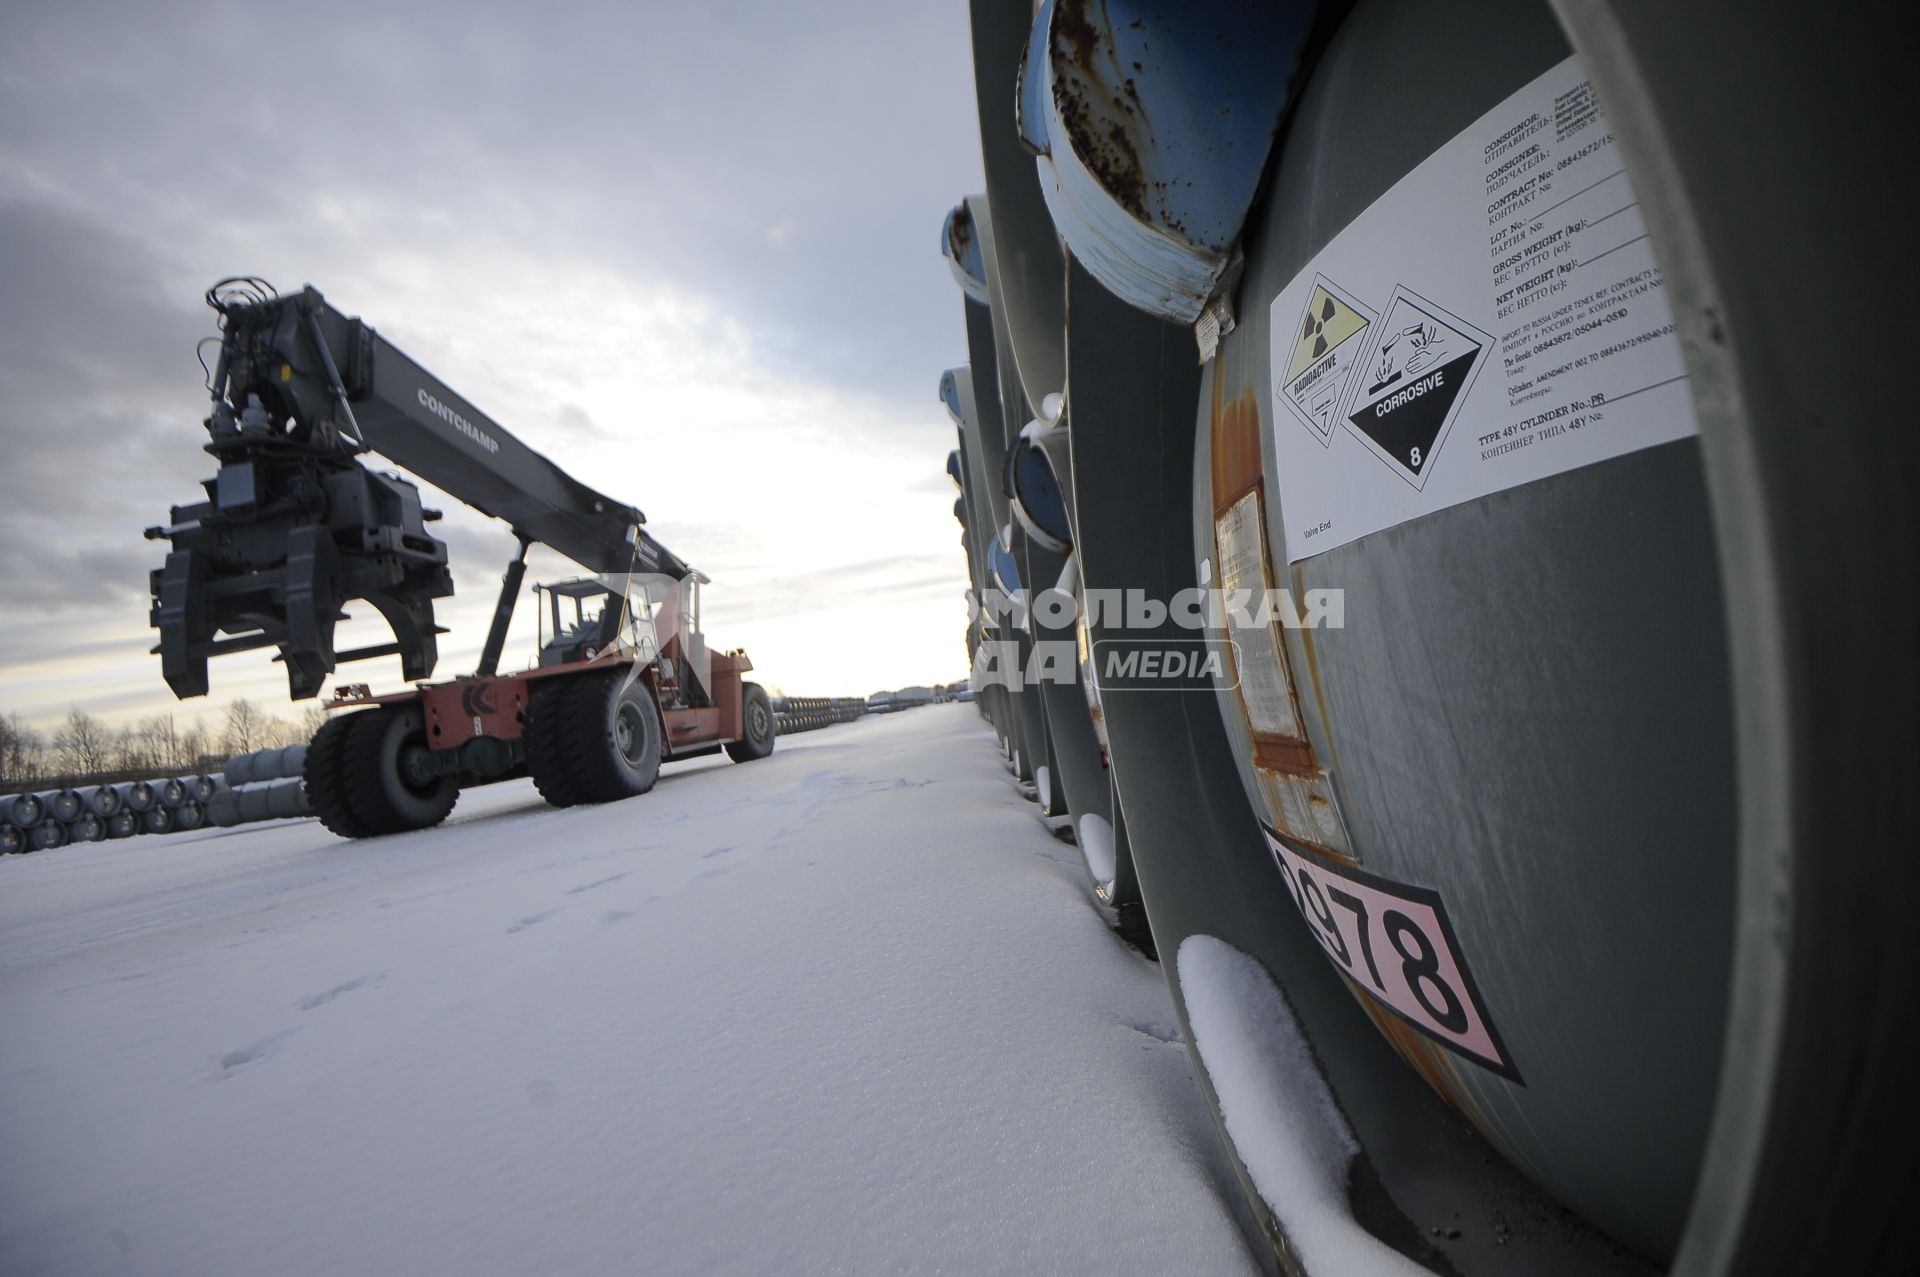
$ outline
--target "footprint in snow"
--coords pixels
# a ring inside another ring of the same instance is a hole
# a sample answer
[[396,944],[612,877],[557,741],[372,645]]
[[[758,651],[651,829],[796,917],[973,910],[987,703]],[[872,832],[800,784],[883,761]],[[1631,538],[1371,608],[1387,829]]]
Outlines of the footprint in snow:
[[632,911],[616,910],[603,913],[599,920],[599,925],[607,926],[619,923],[635,916]]
[[701,859],[710,859],[736,851],[740,849],[741,844],[734,844],[714,848],[701,854]]
[[300,1000],[297,1008],[302,1011],[309,1011],[324,1005],[349,992],[379,984],[385,978],[385,972],[374,972],[345,982],[319,993],[314,994]]
[[1185,1041],[1177,1027],[1162,1025],[1151,1021],[1141,1020],[1125,1020],[1124,1025],[1135,1032],[1165,1044],[1180,1044]]
[[275,1052],[281,1043],[298,1030],[289,1029],[243,1046],[232,1049],[217,1057],[215,1079],[219,1080],[232,1075],[235,1071],[266,1058]]
[[556,908],[522,918],[507,928],[505,934],[514,934],[519,932],[557,914],[562,909]]
[[567,894],[575,895],[617,882],[627,877],[627,873],[623,872],[591,882],[579,885],[569,889]]

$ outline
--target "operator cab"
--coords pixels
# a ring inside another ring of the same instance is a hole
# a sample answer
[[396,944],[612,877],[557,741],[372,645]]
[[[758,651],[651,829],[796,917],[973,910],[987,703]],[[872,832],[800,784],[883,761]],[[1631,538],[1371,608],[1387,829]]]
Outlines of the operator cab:
[[592,577],[534,586],[542,601],[537,610],[539,621],[539,665],[544,667],[591,659],[618,644],[643,664],[657,658],[659,649],[654,629],[652,605],[643,592],[634,599]]

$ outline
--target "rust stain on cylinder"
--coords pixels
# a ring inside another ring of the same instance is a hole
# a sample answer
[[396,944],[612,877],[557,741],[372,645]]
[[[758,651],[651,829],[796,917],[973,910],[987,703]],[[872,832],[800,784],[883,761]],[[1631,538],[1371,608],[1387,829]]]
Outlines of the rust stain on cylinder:
[[1380,1005],[1364,987],[1346,977],[1346,982],[1369,1017],[1396,1052],[1446,1105],[1483,1135],[1493,1128],[1464,1085],[1453,1059],[1441,1048]]
[[[1356,860],[1344,843],[1343,824],[1331,798],[1331,783],[1309,740],[1255,728],[1242,691],[1239,695],[1243,717],[1253,744],[1253,765],[1262,778],[1262,801],[1274,826],[1308,849],[1338,863],[1354,866]],[[1258,504],[1264,487],[1258,398],[1250,382],[1229,402],[1225,399],[1224,377],[1215,371],[1210,405],[1209,464],[1218,556],[1217,521],[1251,493]],[[1296,722],[1300,722],[1298,685],[1285,651],[1269,625],[1252,642],[1271,641]],[[1267,552],[1264,506],[1260,506],[1261,585],[1271,591],[1275,584]],[[1227,659],[1233,664],[1236,689],[1242,675],[1235,649],[1229,647]]]
[[1089,0],[1063,0],[1054,9],[1051,46],[1059,57],[1053,89],[1054,103],[1077,155],[1113,199],[1142,222],[1150,219],[1146,207],[1150,186],[1142,156],[1154,148],[1151,130],[1131,78],[1122,73],[1110,43],[1089,16]]
[[1222,378],[1215,376],[1211,414],[1211,470],[1214,516],[1219,517],[1248,492],[1258,489],[1262,482],[1262,465],[1257,404],[1252,386],[1248,384],[1231,404],[1223,404]]

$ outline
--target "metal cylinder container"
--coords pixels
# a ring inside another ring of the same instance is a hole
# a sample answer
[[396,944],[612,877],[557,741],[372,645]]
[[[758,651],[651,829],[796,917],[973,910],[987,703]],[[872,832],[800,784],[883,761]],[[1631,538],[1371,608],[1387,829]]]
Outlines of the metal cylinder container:
[[262,750],[233,756],[227,761],[223,773],[227,784],[237,786],[300,776],[304,768],[307,744],[301,743],[278,748]]
[[16,829],[29,829],[46,817],[46,805],[42,798],[33,791],[0,797],[0,821]]
[[78,818],[86,807],[79,793],[70,787],[42,792],[39,797],[50,819],[63,822],[70,822]]
[[[1903,91],[1868,22],[1832,22],[1794,4],[1664,7],[1502,0],[1443,7],[1391,0],[1321,5],[975,0],[972,31],[987,187],[950,214],[941,243],[963,288],[970,362],[941,381],[956,426],[971,589],[1075,582],[1081,689],[1072,697],[1011,685],[979,689],[1004,751],[1042,769],[1041,799],[1077,818],[1092,878],[1133,884],[1261,1243],[1284,1271],[1337,1271],[1270,1168],[1304,1131],[1250,1118],[1305,1085],[1323,1096],[1295,1116],[1353,1150],[1344,1206],[1384,1249],[1449,1272],[1907,1270],[1920,1255],[1920,1230],[1900,1201],[1920,1110],[1903,1070],[1919,1045],[1894,972],[1920,963],[1908,917],[1920,904],[1912,808],[1903,801],[1915,714],[1914,504],[1884,478],[1920,463],[1893,378],[1833,378],[1803,354],[1808,298],[1829,314],[1876,315],[1874,246],[1901,238],[1874,159],[1897,150]],[[1109,781],[1102,821],[1065,761],[1089,739]],[[1863,365],[1898,367],[1897,324],[1865,322]],[[1024,670],[1052,632],[984,625],[967,642],[1010,639]],[[1520,1217],[1566,1219],[1556,1235],[1511,1226]],[[1288,1039],[1301,1053],[1223,1046]],[[1149,686],[1134,668],[1183,671]]]
[[153,807],[159,800],[154,784],[144,779],[123,783],[118,787],[123,806],[137,813],[143,813]]
[[102,818],[110,817],[120,810],[123,805],[123,799],[117,787],[112,785],[92,785],[78,790],[85,811]]

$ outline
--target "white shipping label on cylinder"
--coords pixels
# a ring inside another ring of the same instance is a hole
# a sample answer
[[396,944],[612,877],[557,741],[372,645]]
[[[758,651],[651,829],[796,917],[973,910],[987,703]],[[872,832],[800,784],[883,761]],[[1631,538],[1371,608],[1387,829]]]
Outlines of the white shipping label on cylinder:
[[1506,100],[1423,162],[1333,239],[1272,302],[1270,336],[1276,475],[1289,563],[1452,505],[1698,432],[1681,349],[1643,219],[1605,116],[1577,57],[1570,57]]
[[[1303,736],[1293,701],[1292,688],[1271,622],[1259,621],[1250,629],[1235,622],[1231,622],[1239,676],[1239,691],[1252,733],[1297,739]],[[1216,519],[1216,543],[1221,562],[1221,589],[1230,597],[1244,598],[1257,614],[1264,615],[1263,599],[1268,588],[1267,556],[1258,492],[1249,491]]]

